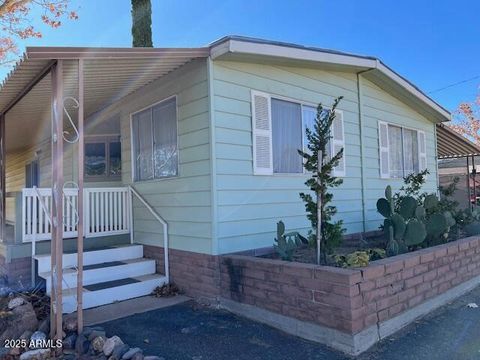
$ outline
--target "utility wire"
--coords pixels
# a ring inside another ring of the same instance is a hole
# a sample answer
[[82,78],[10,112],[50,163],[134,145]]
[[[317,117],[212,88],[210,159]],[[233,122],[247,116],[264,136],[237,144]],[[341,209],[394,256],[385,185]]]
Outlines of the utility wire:
[[477,76],[454,83],[451,84],[444,87],[439,88],[429,92],[427,93],[430,94],[442,91],[449,88],[463,84],[477,79],[480,79],[480,75],[477,75]]

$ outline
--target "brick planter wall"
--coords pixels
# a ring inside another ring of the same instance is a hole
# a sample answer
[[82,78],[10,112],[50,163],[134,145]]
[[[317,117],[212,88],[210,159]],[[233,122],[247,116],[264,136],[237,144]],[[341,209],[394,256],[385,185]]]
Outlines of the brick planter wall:
[[[171,280],[183,291],[188,295],[198,298],[208,298],[210,299],[218,297],[220,289],[219,257],[210,255],[171,249],[169,251],[170,276]],[[144,256],[156,260],[157,273],[164,273],[164,253],[163,248],[159,247],[144,245]]]
[[[350,353],[355,354],[365,350],[379,339],[386,337],[408,323],[470,289],[480,283],[480,243],[478,237],[471,237],[454,242],[374,262],[367,267],[355,269],[344,269],[236,255],[223,256],[220,264],[221,278],[221,296],[231,301],[266,310],[281,317],[278,319],[292,318],[302,322],[290,323],[297,327],[304,322],[320,326],[315,331],[327,332],[321,336],[321,341]],[[259,314],[264,320],[275,325],[266,315]],[[316,334],[309,334],[309,338],[316,339]]]
[[4,256],[0,255],[0,276],[5,278],[8,286],[15,288],[17,287],[22,288],[26,287],[28,288],[31,284],[31,258],[27,257],[15,259],[12,259],[9,263]]

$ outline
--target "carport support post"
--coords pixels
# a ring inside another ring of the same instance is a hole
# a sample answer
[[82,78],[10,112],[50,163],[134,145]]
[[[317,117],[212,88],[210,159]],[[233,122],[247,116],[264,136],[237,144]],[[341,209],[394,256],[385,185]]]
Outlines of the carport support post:
[[467,165],[466,172],[467,174],[466,181],[467,199],[468,207],[471,211],[472,207],[471,201],[470,182],[470,177],[469,160],[469,156],[466,157],[467,161]]
[[51,309],[53,317],[51,320],[51,336],[57,339],[62,339],[62,315],[63,311],[62,302],[63,260],[63,189],[64,183],[63,160],[63,60],[58,60],[56,64],[52,69],[52,210],[51,218],[52,220],[52,240],[51,244],[52,272],[51,270],[54,297],[51,300]]
[[473,194],[474,202],[473,206],[475,207],[477,206],[477,202],[476,183],[476,174],[475,161],[475,157],[476,156],[472,155],[472,174],[473,180]]
[[6,242],[5,235],[5,228],[6,222],[5,205],[6,192],[5,173],[6,162],[5,143],[5,115],[0,113],[0,239]]
[[84,213],[83,205],[84,171],[84,64],[82,59],[78,59],[78,101],[79,105],[78,112],[78,211],[78,219],[77,230],[78,234],[77,243],[77,321],[78,335],[83,331],[83,261]]

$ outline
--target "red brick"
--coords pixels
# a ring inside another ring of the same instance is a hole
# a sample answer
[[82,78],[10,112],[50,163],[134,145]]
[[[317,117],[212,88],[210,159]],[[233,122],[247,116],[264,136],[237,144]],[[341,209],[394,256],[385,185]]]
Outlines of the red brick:
[[399,303],[392,306],[388,309],[389,311],[389,316],[390,318],[404,311],[407,307],[406,303]]
[[378,317],[376,313],[375,314],[371,314],[366,316],[364,319],[364,327],[366,328],[373,325],[377,324],[378,321]]
[[390,307],[398,303],[398,295],[392,295],[394,296],[385,297],[381,299],[380,299],[376,302],[378,311],[379,310],[382,310]]
[[378,322],[382,322],[388,319],[389,317],[389,313],[388,309],[385,309],[378,312]]
[[422,302],[424,300],[424,296],[423,293],[412,298],[408,301],[408,307],[410,307],[410,308],[415,306]]
[[375,288],[375,282],[370,280],[371,281],[364,281],[359,284],[360,288],[360,291],[363,292],[369,291]]
[[400,271],[404,268],[404,261],[402,260],[396,260],[398,261],[393,261],[389,263],[385,263],[385,274],[391,274],[396,273]]
[[403,302],[409,299],[414,297],[416,293],[415,288],[411,288],[398,293],[399,301],[399,302]]
[[364,280],[369,280],[378,278],[384,275],[385,273],[385,266],[383,265],[377,265],[373,266],[374,265],[363,268],[362,269],[362,275]]
[[401,274],[399,273],[393,273],[395,274],[386,275],[376,280],[376,287],[378,288],[386,286],[394,283],[400,280],[401,278]]
[[349,285],[353,285],[361,282],[362,276],[360,270],[355,270],[338,268],[322,266],[315,269],[314,277],[319,279],[323,279],[324,281],[342,284]]
[[458,245],[459,244],[451,244],[447,249],[447,254],[450,255],[458,253],[459,250]]
[[414,253],[410,254],[407,255],[412,255],[410,256],[404,260],[404,264],[405,268],[409,268],[419,264],[420,262],[420,256]]
[[420,262],[422,264],[427,263],[433,261],[435,257],[434,252],[431,251],[427,253],[421,255]]
[[412,278],[405,280],[405,288],[410,288],[415,286],[423,282],[423,275],[419,275]]
[[414,275],[416,275],[424,273],[428,271],[428,265],[424,264],[421,264],[414,267]]
[[434,253],[435,259],[440,258],[442,258],[446,256],[447,254],[447,247],[443,246],[440,246]]
[[379,299],[387,294],[387,288],[385,287],[383,288],[377,289],[371,290],[373,291],[366,292],[363,294],[363,298],[365,303],[368,303],[372,301],[377,301],[375,300]]
[[430,282],[434,280],[437,276],[437,270],[432,270],[424,274],[423,275],[423,281],[426,282]]

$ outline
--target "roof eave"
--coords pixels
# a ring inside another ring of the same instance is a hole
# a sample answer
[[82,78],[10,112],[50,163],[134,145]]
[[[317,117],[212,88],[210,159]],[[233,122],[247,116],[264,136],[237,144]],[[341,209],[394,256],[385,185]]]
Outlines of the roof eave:
[[214,42],[210,49],[210,55],[213,60],[220,58],[227,54],[240,54],[288,59],[299,61],[312,62],[327,64],[331,64],[360,69],[359,71],[372,70],[374,75],[394,84],[397,91],[403,92],[403,96],[409,96],[416,101],[417,105],[425,107],[425,113],[429,114],[429,119],[435,123],[439,123],[451,120],[451,113],[436,102],[406,79],[395,72],[376,58],[358,55],[325,51],[303,47],[289,46],[266,41],[258,42],[227,37]]
[[48,59],[57,60],[61,59],[65,60],[70,59],[84,59],[107,58],[155,58],[163,56],[174,57],[208,57],[210,54],[210,48],[206,47],[196,48],[100,48],[78,47],[27,47],[25,53],[25,58],[32,59]]

